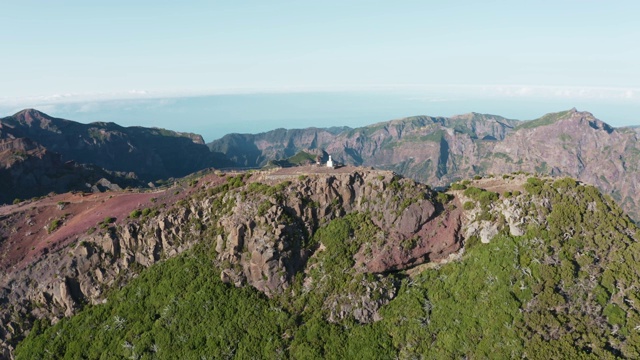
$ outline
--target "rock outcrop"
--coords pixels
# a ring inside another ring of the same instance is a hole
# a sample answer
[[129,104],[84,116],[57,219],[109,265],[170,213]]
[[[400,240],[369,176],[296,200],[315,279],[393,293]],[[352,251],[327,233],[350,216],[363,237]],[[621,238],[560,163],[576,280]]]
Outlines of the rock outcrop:
[[[64,233],[64,242],[44,249],[39,256],[12,263],[0,280],[0,303],[12,305],[0,307],[2,350],[11,349],[28,330],[35,318],[53,322],[75,313],[86,303],[96,304],[105,301],[105,290],[115,286],[121,286],[143,269],[161,260],[181,253],[197,244],[215,250],[215,265],[221,269],[221,279],[237,286],[250,285],[270,296],[281,294],[289,289],[296,274],[305,271],[308,259],[319,249],[308,242],[318,228],[349,213],[366,213],[379,230],[379,239],[372,239],[365,252],[364,245],[354,257],[359,272],[382,273],[403,269],[428,261],[445,257],[461,247],[461,213],[453,206],[444,206],[435,200],[435,193],[428,187],[388,172],[349,168],[336,169],[333,173],[314,172],[317,168],[308,167],[225,177],[210,175],[191,181],[189,185],[142,196],[137,203],[154,199],[154,210],[138,212],[122,205],[109,205],[123,213],[132,212],[128,218],[108,218],[94,224],[75,225],[82,215],[73,213],[75,204],[65,205],[65,225],[51,231],[41,242],[55,242],[57,232]],[[382,290],[369,286],[369,294],[384,292],[374,300],[363,294],[353,305],[345,307],[344,299],[335,299],[334,317],[339,318],[349,314],[363,322],[378,319],[377,308],[396,293],[391,283]],[[7,211],[2,220],[19,231],[25,218],[24,206],[16,206],[14,211]],[[8,232],[3,245],[15,243]],[[34,202],[30,209],[44,208],[44,204]],[[61,211],[53,202],[50,208]],[[91,210],[94,214],[100,211],[99,207]]]

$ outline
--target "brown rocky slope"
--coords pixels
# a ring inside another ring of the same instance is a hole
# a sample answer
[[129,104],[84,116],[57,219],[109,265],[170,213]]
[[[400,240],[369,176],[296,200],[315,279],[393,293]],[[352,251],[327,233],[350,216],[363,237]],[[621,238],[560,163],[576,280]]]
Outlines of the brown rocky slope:
[[[182,252],[201,242],[209,242],[216,252],[216,265],[222,269],[222,279],[237,286],[250,285],[270,296],[281,294],[289,289],[296,274],[306,272],[308,260],[323,249],[309,241],[317,229],[333,220],[355,213],[368,214],[378,234],[354,255],[357,271],[375,274],[404,269],[427,262],[444,258],[461,248],[463,216],[459,206],[453,204],[443,205],[429,187],[398,176],[391,172],[348,167],[333,170],[324,168],[308,167],[263,172],[196,176],[155,192],[112,192],[88,195],[64,194],[0,208],[0,263],[2,270],[0,281],[0,337],[6,357],[37,318],[56,319],[73,314],[85,304],[103,302],[109,288],[122,285],[146,267]],[[364,299],[359,306],[344,307],[335,301],[328,305],[334,318],[344,317],[348,311],[363,323],[375,319],[377,308],[395,294],[392,287],[380,300]]]
[[407,177],[436,186],[445,186],[458,179],[489,174],[502,174],[521,171],[557,176],[569,176],[598,187],[605,193],[612,195],[635,220],[640,219],[640,147],[638,130],[634,128],[614,128],[597,119],[591,113],[572,110],[552,113],[531,121],[510,120],[498,116],[473,113],[449,118],[420,116],[386,122],[360,128],[333,132],[317,129],[290,130],[284,133],[280,130],[254,135],[228,135],[208,145],[212,150],[222,152],[241,166],[263,166],[270,160],[290,157],[300,151],[316,152],[324,151],[340,162],[353,165],[371,166],[394,171]]

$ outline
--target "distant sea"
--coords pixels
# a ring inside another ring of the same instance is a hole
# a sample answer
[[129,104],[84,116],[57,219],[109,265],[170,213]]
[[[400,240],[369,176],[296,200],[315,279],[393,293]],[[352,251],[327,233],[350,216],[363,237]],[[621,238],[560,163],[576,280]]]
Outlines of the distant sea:
[[579,110],[592,112],[596,117],[614,126],[640,125],[640,104],[636,101],[587,99],[546,98],[530,99],[520,97],[507,97],[457,96],[453,93],[439,94],[435,93],[427,94],[368,92],[310,92],[306,93],[285,93],[218,95],[187,97],[46,104],[35,104],[19,108],[0,105],[0,115],[10,115],[25,107],[32,107],[53,116],[87,123],[97,121],[115,122],[123,126],[151,126],[201,134],[208,143],[229,133],[257,133],[279,128],[294,128],[342,126],[357,127],[384,121],[416,115],[447,116],[472,112],[500,115],[511,119],[528,120],[537,118],[547,113],[565,110],[575,107]]

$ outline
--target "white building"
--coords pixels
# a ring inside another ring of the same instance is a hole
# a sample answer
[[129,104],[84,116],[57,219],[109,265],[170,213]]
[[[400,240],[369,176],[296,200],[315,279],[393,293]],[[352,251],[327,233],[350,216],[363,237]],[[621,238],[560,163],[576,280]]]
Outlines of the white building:
[[331,155],[329,155],[329,159],[326,165],[326,166],[330,168],[334,168],[334,164],[332,160]]

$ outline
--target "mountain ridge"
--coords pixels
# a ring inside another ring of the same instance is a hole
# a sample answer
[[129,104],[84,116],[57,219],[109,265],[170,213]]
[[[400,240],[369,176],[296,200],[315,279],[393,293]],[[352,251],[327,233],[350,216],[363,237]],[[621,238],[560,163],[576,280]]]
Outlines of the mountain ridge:
[[91,191],[95,184],[103,179],[120,187],[147,187],[148,183],[173,177],[182,177],[205,168],[227,164],[224,157],[209,151],[200,135],[172,131],[160,128],[124,127],[112,122],[95,122],[86,124],[50,116],[34,109],[25,109],[11,116],[0,118],[0,179],[5,190],[0,193],[0,202],[8,203],[14,200],[41,196],[53,191],[59,193],[72,190]]
[[[457,182],[444,194],[388,171],[345,167],[335,169],[312,166],[276,170],[232,173],[210,172],[198,174],[153,192],[117,191],[85,197],[78,194],[61,194],[0,209],[5,227],[0,228],[2,254],[19,246],[31,254],[8,266],[8,276],[1,279],[0,302],[12,305],[0,308],[0,357],[39,358],[48,356],[97,357],[107,352],[116,356],[173,356],[228,355],[230,340],[240,357],[280,354],[282,358],[338,357],[428,357],[528,357],[566,355],[575,358],[635,357],[639,354],[636,295],[640,232],[610,197],[572,179],[537,178],[523,173]],[[277,323],[276,329],[250,326],[265,318]]]
[[[286,159],[301,151],[323,151],[342,163],[358,166],[370,166],[393,171],[418,181],[444,187],[459,179],[482,175],[507,173],[521,171],[558,176],[570,176],[594,185],[615,198],[635,218],[640,218],[640,169],[637,165],[640,161],[639,132],[629,127],[615,128],[596,118],[590,113],[573,109],[544,115],[537,119],[526,121],[514,120],[494,115],[471,113],[449,117],[414,116],[342,131],[334,135],[319,129],[298,129],[285,138],[274,137],[270,132],[258,134],[231,134],[208,144],[210,149],[221,152],[238,165],[256,167],[264,166],[268,161]],[[235,145],[238,138],[242,138],[242,146]]]

